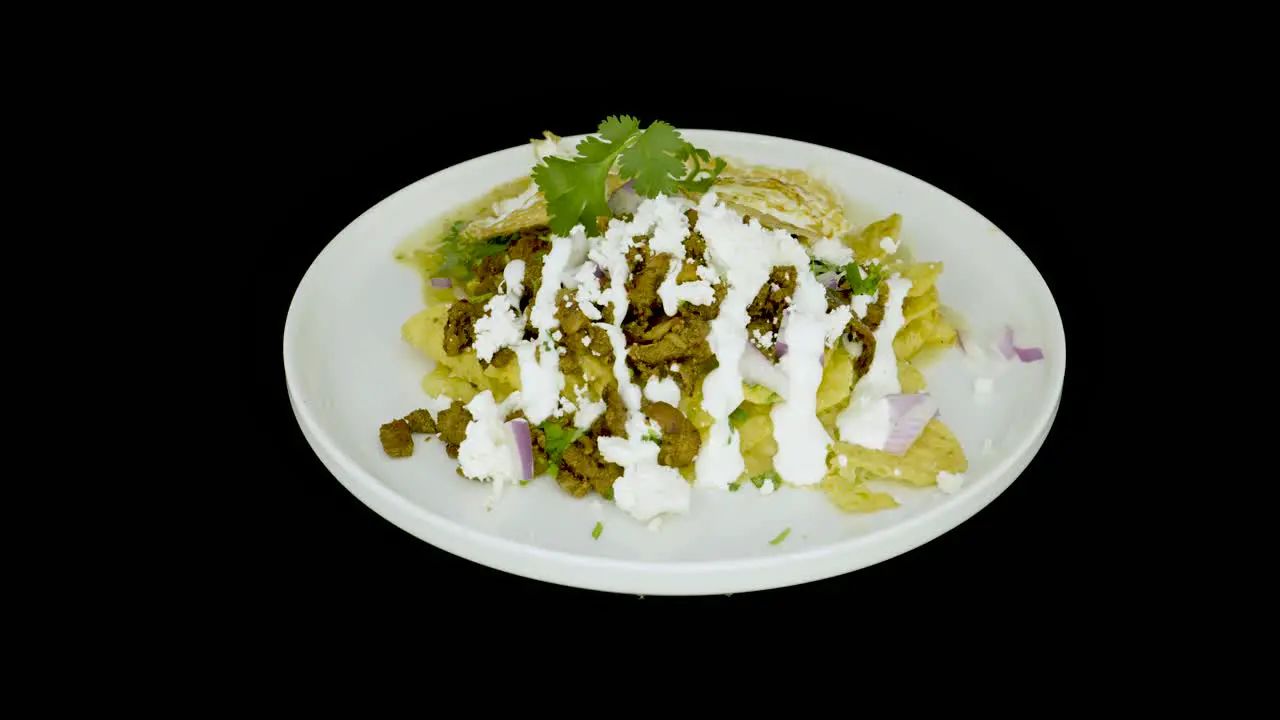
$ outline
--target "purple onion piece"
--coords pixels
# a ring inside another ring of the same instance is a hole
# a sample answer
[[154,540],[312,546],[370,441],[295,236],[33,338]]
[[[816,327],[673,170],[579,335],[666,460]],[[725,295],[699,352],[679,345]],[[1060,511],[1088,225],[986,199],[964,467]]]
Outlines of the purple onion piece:
[[838,290],[840,284],[841,278],[839,274],[835,272],[828,272],[817,276],[817,280],[826,288],[832,290]]
[[633,187],[633,181],[628,181],[621,186],[609,197],[608,204],[610,210],[615,216],[626,213],[634,213],[638,208],[642,200],[635,191]]
[[435,277],[430,280],[431,287],[444,289],[453,287],[453,280],[449,278]]
[[778,341],[775,345],[775,354],[776,358],[780,360],[788,351],[788,346],[786,342],[782,341]]
[[1016,357],[1021,361],[1027,363],[1043,359],[1044,355],[1041,349],[1036,347],[1019,347],[1014,343],[1013,330],[1011,326],[1005,325],[1000,339],[997,345],[998,349],[1005,358],[1010,360]]
[[1044,359],[1044,355],[1041,349],[1033,347],[1027,348],[1015,347],[1015,351],[1022,362],[1027,363]]
[[510,431],[519,457],[520,467],[520,480],[526,480],[531,479],[533,475],[533,461],[530,431],[528,421],[519,417],[508,422],[507,426]]

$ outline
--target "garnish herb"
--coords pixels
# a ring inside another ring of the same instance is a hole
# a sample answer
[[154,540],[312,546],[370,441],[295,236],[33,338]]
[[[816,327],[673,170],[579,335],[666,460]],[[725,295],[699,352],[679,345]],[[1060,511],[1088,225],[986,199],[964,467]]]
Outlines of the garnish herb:
[[[533,178],[547,202],[550,228],[557,235],[566,235],[580,222],[589,236],[601,235],[598,218],[610,216],[607,194],[607,178],[616,162],[620,178],[632,181],[632,187],[639,196],[652,198],[659,194],[674,195],[681,191],[706,192],[726,165],[723,159],[717,157],[711,167],[703,166],[712,159],[707,151],[693,146],[670,124],[655,120],[643,131],[634,116],[608,116],[598,127],[599,137],[586,137],[576,148],[578,154],[573,160],[551,155],[533,169]],[[692,167],[685,166],[692,159]]]
[[598,539],[601,534],[603,529],[603,525],[601,521],[597,521],[597,522],[591,533],[593,538],[594,539]]
[[549,463],[548,472],[554,477],[558,473],[559,463],[563,454],[574,442],[585,434],[586,430],[575,428],[566,428],[558,422],[553,420],[546,420],[537,427],[543,432],[546,439],[545,445]]
[[879,265],[870,265],[864,273],[856,263],[849,263],[845,268],[845,282],[855,295],[876,295],[883,276],[883,271]]
[[772,545],[776,545],[784,541],[789,534],[791,529],[788,527],[782,531],[779,535],[768,543]]

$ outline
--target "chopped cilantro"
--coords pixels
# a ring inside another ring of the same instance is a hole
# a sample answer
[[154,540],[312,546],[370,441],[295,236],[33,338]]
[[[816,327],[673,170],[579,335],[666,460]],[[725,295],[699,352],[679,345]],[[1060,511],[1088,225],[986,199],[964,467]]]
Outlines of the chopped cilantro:
[[748,418],[748,414],[746,410],[740,406],[729,414],[729,420],[735,425],[742,423]]
[[662,436],[651,430],[646,432],[642,439],[645,441],[652,442],[658,445],[662,445]]
[[570,446],[585,434],[585,430],[575,428],[567,429],[557,421],[548,419],[538,426],[545,436],[545,446],[548,457],[548,471],[553,477],[557,474],[561,457]]
[[771,470],[753,477],[749,480],[758,488],[762,488],[765,481],[768,480],[772,480],[775,487],[779,486],[781,483],[781,479],[777,472],[773,470]]
[[613,501],[614,497],[614,493],[612,487],[608,487],[601,494],[605,499],[609,501]]
[[784,541],[789,534],[791,529],[788,527],[782,531],[779,535],[768,543],[772,545],[776,545]]
[[526,486],[529,484],[530,480],[522,480],[518,482],[521,487]]
[[[642,131],[636,118],[624,115],[607,117],[598,127],[598,136],[587,137],[577,145],[577,156],[572,159],[550,156],[533,168],[533,178],[547,201],[550,229],[557,235],[566,235],[580,222],[589,236],[600,235],[598,218],[610,216],[605,182],[616,161],[621,179],[632,181],[634,190],[642,197],[656,197],[659,193],[673,195],[681,191],[705,192],[727,164],[717,157],[712,168],[703,167],[702,163],[712,161],[709,153],[688,143],[672,125],[656,120]],[[694,167],[685,168],[690,159]]]
[[740,490],[741,486],[741,480],[736,480],[728,485],[728,490],[731,492],[736,492]]
[[597,521],[597,522],[591,533],[593,538],[594,539],[598,539],[601,534],[603,529],[603,525],[601,521]]
[[864,271],[855,263],[849,263],[845,268],[845,280],[854,295],[876,295],[883,276],[882,268],[878,265],[871,265]]

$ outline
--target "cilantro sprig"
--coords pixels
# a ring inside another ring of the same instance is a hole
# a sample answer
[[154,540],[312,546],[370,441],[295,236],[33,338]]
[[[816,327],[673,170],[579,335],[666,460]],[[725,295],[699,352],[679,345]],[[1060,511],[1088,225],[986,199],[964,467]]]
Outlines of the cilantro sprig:
[[713,159],[706,150],[694,147],[670,124],[656,119],[643,131],[637,118],[623,115],[607,117],[598,127],[598,135],[585,138],[576,147],[578,155],[571,159],[554,156],[547,157],[533,169],[533,178],[546,200],[551,231],[559,235],[567,235],[580,222],[590,237],[601,234],[597,218],[610,216],[607,193],[607,178],[616,162],[620,178],[632,181],[632,187],[639,196],[652,198],[659,194],[672,195],[682,192],[706,192],[727,164],[721,157]]
[[438,267],[433,271],[436,276],[450,278],[459,282],[465,282],[473,277],[475,267],[485,258],[505,252],[517,238],[517,234],[500,235],[488,238],[482,241],[469,240],[460,236],[467,223],[463,220],[453,223],[448,233],[441,239],[439,255],[442,259]]

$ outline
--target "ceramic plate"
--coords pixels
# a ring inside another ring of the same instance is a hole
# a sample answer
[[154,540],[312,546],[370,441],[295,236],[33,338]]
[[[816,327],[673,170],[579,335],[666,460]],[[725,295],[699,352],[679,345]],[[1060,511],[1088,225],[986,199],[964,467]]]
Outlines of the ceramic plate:
[[[850,218],[860,224],[897,212],[903,216],[902,239],[920,260],[941,260],[946,267],[938,283],[941,299],[975,328],[1015,327],[1019,345],[1042,348],[1043,361],[1007,364],[998,375],[956,349],[925,369],[929,390],[937,399],[942,417],[961,442],[970,462],[964,485],[952,495],[936,489],[893,488],[901,507],[867,515],[841,513],[822,493],[788,488],[766,496],[749,486],[736,493],[696,489],[689,514],[666,518],[656,533],[606,501],[572,498],[548,478],[512,488],[489,510],[490,486],[460,478],[438,439],[420,439],[412,458],[386,457],[378,441],[378,426],[423,404],[422,378],[434,363],[401,339],[400,326],[422,307],[420,276],[391,257],[396,246],[407,236],[451,210],[529,172],[535,159],[528,144],[473,159],[422,179],[382,201],[351,223],[324,248],[299,284],[286,321],[283,350],[289,394],[297,420],[317,455],[344,486],[387,520],[436,547],[502,571],[569,586],[629,593],[683,595],[739,592],[797,584],[854,571],[918,547],[968,519],[1011,484],[1039,450],[1056,415],[1065,371],[1065,336],[1059,312],[1042,276],[1012,240],[975,210],[925,182],[874,161],[816,145],[773,137],[708,130],[681,130],[694,145],[745,162],[804,169],[850,197]],[[975,393],[980,376],[990,380],[990,392]],[[785,542],[769,543],[789,527]]]

